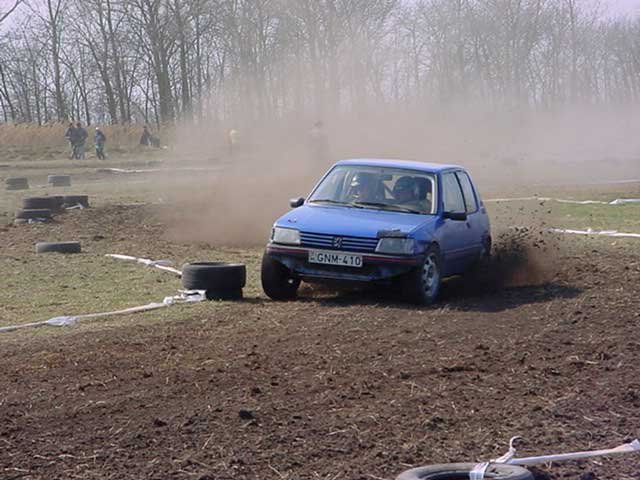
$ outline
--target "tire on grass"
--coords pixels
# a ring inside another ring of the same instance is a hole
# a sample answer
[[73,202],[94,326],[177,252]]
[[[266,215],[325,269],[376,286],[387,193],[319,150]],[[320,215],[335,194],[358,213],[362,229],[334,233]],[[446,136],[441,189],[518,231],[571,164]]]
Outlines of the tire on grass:
[[21,209],[16,211],[15,218],[25,220],[43,220],[47,221],[51,219],[52,213],[50,209]]
[[[451,464],[440,464],[420,467],[406,471],[399,475],[395,480],[462,480],[470,478],[469,474],[474,468],[476,464],[470,463],[455,463]],[[496,480],[534,480],[533,474],[525,468],[513,465],[497,464],[491,464],[485,472],[484,478]]]
[[56,187],[60,187],[71,186],[71,175],[49,175],[47,180],[49,185]]
[[6,190],[24,190],[29,188],[28,179],[24,177],[13,177],[11,178],[7,178],[5,181]]
[[205,290],[207,299],[212,300],[229,300],[242,298],[242,289],[246,284],[246,266],[243,264],[231,264],[223,262],[196,262],[185,264],[182,269],[182,284],[185,289],[192,290]]
[[77,253],[81,253],[81,246],[80,242],[71,241],[69,242],[40,242],[36,244],[36,253],[53,253],[53,252],[69,254]]
[[40,196],[36,197],[25,197],[23,200],[23,209],[48,209],[52,211],[56,211],[60,206],[61,197],[57,196]]

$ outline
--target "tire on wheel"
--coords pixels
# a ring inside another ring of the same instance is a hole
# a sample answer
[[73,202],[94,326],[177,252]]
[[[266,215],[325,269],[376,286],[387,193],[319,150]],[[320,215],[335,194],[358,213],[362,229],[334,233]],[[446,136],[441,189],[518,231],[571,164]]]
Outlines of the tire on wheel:
[[81,246],[80,242],[71,241],[69,242],[40,242],[36,244],[36,253],[54,253],[52,252],[70,254],[77,253],[81,253]]
[[52,218],[52,213],[50,209],[20,209],[15,213],[15,218],[19,220],[32,220],[47,221]]
[[432,244],[425,252],[423,263],[404,277],[404,283],[403,288],[406,299],[413,303],[424,305],[430,305],[435,302],[439,294],[442,280],[442,264],[440,251],[436,244]]
[[48,175],[48,184],[55,187],[62,187],[71,186],[71,175]]
[[207,299],[212,300],[233,300],[242,298],[242,290],[246,283],[246,266],[243,264],[233,264],[221,262],[196,262],[185,264],[182,269],[182,284],[185,289],[190,290],[205,290]]
[[261,281],[264,292],[273,300],[290,300],[296,298],[298,289],[300,284],[300,279],[295,277],[288,268],[265,252],[263,255],[261,269]]
[[[453,480],[468,479],[470,473],[476,465],[472,463],[455,463],[453,464],[443,464],[426,466],[420,467],[406,471],[399,475],[395,480]],[[491,464],[487,469],[483,478],[498,480],[533,480],[534,476],[529,470],[515,465],[495,464]]]
[[5,184],[6,190],[23,190],[29,188],[28,179],[24,177],[13,177],[5,179]]

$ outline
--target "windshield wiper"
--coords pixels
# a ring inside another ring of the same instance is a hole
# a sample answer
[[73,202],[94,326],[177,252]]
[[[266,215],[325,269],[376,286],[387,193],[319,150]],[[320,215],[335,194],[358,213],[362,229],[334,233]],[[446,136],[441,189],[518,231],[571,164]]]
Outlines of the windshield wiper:
[[387,210],[398,211],[417,214],[422,214],[422,212],[417,210],[404,207],[400,206],[377,202],[356,202],[353,204],[357,206],[368,207],[376,207]]
[[351,205],[348,203],[339,201],[327,198],[323,199],[318,199],[310,200],[309,203],[324,203],[340,205]]

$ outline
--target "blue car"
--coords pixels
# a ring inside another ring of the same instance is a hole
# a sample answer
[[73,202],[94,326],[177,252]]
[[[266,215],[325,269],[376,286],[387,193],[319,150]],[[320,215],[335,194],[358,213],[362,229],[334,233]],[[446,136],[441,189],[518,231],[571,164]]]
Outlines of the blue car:
[[490,222],[481,198],[468,173],[462,167],[409,161],[370,159],[339,160],[322,178],[306,200],[302,198],[290,200],[293,209],[275,221],[262,261],[261,279],[264,292],[273,300],[287,300],[295,298],[301,281],[329,283],[365,283],[398,284],[407,299],[420,304],[430,304],[437,298],[443,278],[463,274],[491,253]]

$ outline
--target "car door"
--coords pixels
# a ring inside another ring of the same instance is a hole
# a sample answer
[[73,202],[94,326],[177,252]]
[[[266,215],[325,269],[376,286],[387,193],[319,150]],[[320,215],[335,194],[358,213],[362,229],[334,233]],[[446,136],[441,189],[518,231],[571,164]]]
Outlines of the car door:
[[[471,239],[470,228],[467,222],[443,217],[439,240],[444,266],[444,275],[452,275],[464,272],[470,261],[472,251],[469,244]],[[455,171],[441,173],[441,184],[443,212],[456,213],[466,213],[466,207],[461,186]]]
[[470,178],[468,174],[464,171],[457,171],[456,175],[463,193],[467,218],[466,225],[468,230],[466,233],[469,259],[470,263],[477,259],[481,252],[484,238],[487,233],[486,214],[481,211],[478,198]]

